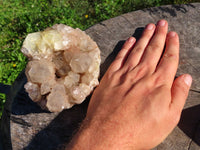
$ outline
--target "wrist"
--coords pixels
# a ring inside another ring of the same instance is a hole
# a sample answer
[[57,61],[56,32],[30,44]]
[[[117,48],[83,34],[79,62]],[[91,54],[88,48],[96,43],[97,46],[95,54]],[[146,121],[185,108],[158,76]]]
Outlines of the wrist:
[[87,150],[94,149],[93,144],[94,138],[95,140],[94,135],[95,137],[94,132],[96,132],[92,129],[94,128],[89,121],[85,119],[81,125],[78,131],[74,136],[69,144],[68,143],[67,150]]
[[129,147],[126,142],[126,144],[122,143],[124,139],[117,139],[118,136],[111,133],[108,131],[111,131],[110,128],[116,128],[113,126],[102,124],[102,122],[100,121],[94,121],[84,120],[79,130],[75,135],[72,140],[69,144],[67,148],[67,150],[103,150],[101,149],[108,150],[118,150],[116,149],[122,150],[120,149],[127,150],[125,149],[129,150],[129,149],[133,150],[133,147]]

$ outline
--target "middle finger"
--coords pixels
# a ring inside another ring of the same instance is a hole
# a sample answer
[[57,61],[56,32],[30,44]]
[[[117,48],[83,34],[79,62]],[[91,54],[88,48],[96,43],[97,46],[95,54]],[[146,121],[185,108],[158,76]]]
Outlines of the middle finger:
[[140,63],[143,64],[147,65],[150,71],[150,73],[153,73],[155,70],[158,63],[163,52],[166,39],[167,32],[168,30],[168,26],[167,21],[163,20],[160,20],[157,24],[156,30],[153,37],[152,38],[150,42],[146,48],[146,50],[145,50],[142,58]]

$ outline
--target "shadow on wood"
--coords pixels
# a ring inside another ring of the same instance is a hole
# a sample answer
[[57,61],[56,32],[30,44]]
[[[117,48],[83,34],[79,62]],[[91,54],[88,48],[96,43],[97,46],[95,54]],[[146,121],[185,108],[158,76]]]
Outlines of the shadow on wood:
[[27,80],[24,69],[17,78],[15,82],[11,88],[9,95],[9,100],[7,100],[11,102],[11,113],[15,115],[25,115],[31,113],[48,113],[48,111],[43,110],[34,102],[29,98],[28,94],[25,90],[24,88],[24,84],[26,84]]
[[79,128],[80,124],[85,117],[87,110],[88,104],[90,97],[90,95],[82,104],[73,106],[71,109],[65,110],[63,111],[57,116],[52,120],[50,124],[36,134],[26,148],[23,149],[27,150],[31,150],[34,149],[41,150],[46,149],[50,150],[55,149],[63,149],[70,140],[73,135],[77,130]]
[[118,53],[121,49],[123,45],[125,42],[126,41],[119,41],[112,52],[113,53],[110,53],[108,57],[105,59],[104,63],[101,64],[100,69],[100,79],[101,79],[109,67],[110,65],[114,60]]
[[[100,69],[101,73],[100,71],[100,79],[101,79],[107,70],[110,65],[114,60],[117,55],[122,48],[125,42],[125,40],[121,41],[119,41],[113,50],[112,53],[110,53],[108,57],[105,59],[104,63],[101,64]],[[144,29],[144,27],[140,27],[136,29],[132,36],[136,38],[136,40],[140,40],[139,39],[141,36]]]
[[180,121],[178,125],[179,128],[188,136],[197,144],[200,146],[200,105],[196,105],[198,106],[191,107],[183,110]]

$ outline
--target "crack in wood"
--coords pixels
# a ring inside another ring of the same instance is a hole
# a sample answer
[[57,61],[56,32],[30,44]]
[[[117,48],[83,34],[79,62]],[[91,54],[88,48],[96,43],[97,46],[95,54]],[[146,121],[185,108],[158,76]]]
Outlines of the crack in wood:
[[107,31],[110,31],[108,32],[113,33],[107,26],[105,23],[101,22],[98,24],[100,25],[107,29]]
[[[133,24],[130,23],[130,21],[128,21],[124,16],[120,16],[118,17],[123,19],[123,22],[127,21],[127,23],[134,27]],[[123,24],[122,26],[121,23],[117,22],[117,25],[122,28],[124,28]]]
[[134,27],[136,26],[133,24],[131,23],[133,22],[131,22],[127,19],[125,15],[120,16],[123,18],[130,24]]
[[189,90],[196,93],[200,93],[200,91],[192,89]]
[[199,72],[199,68],[198,70],[193,64],[188,61],[186,62],[193,68],[194,68],[195,71]]
[[190,139],[190,142],[189,142],[187,150],[190,150],[191,146],[191,145],[193,141],[194,140]]
[[21,118],[17,118],[17,117],[12,116],[11,115],[10,120],[17,124],[19,124],[23,126],[30,127],[31,127],[31,124],[30,124],[22,119]]
[[99,24],[106,27],[106,25],[102,22],[99,23]]

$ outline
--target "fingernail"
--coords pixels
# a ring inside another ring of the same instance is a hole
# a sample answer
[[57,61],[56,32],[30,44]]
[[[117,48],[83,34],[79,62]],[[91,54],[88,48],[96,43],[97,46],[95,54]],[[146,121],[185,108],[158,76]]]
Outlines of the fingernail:
[[128,40],[128,42],[132,42],[131,43],[135,41],[136,40],[132,37],[129,37]]
[[165,20],[160,20],[158,23],[159,26],[164,26],[166,22]]
[[169,35],[171,37],[175,37],[176,33],[174,32],[170,32]]
[[148,24],[146,28],[146,29],[151,30],[155,27],[154,26],[153,24]]
[[190,87],[192,83],[192,77],[191,76],[187,74],[187,75],[184,76],[184,80],[185,84],[186,84]]

